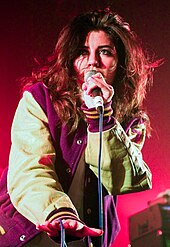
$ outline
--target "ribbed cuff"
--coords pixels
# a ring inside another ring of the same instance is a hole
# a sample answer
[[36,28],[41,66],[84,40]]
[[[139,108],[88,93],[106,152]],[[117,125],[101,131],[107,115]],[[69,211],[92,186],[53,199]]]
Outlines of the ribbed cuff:
[[[95,108],[88,108],[84,103],[81,108],[83,111],[86,117],[86,120],[89,126],[89,131],[92,132],[98,132],[99,130],[99,114]],[[103,130],[106,130],[110,128],[115,124],[115,120],[113,116],[113,110],[111,106],[111,103],[113,102],[110,102],[104,105],[103,122]]]
[[50,214],[47,218],[48,221],[52,222],[53,220],[66,219],[71,219],[80,221],[80,220],[77,216],[74,210],[70,208],[63,207],[58,209],[57,209],[51,212]]

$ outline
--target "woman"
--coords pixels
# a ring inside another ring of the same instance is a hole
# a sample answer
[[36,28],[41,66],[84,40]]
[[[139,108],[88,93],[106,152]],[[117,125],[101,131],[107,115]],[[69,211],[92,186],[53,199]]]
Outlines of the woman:
[[[151,174],[149,169],[142,159],[141,150],[145,139],[146,131],[150,131],[149,119],[141,107],[145,96],[147,87],[151,84],[154,64],[151,63],[144,53],[136,36],[130,29],[128,24],[123,21],[118,15],[107,10],[89,12],[78,16],[61,31],[55,50],[49,61],[48,65],[33,73],[32,77],[23,79],[23,96],[19,103],[14,119],[12,129],[12,142],[8,173],[8,190],[12,204],[9,202],[10,207],[14,206],[11,218],[15,218],[25,232],[20,240],[15,246],[56,246],[56,242],[60,242],[62,226],[64,227],[68,246],[111,246],[119,231],[119,224],[115,207],[116,195],[143,190],[151,188]],[[101,162],[102,166],[101,170],[103,187],[104,223],[104,229],[99,229],[97,179],[99,128],[99,115],[95,107],[93,93],[96,87],[100,89],[103,101],[103,141]]]

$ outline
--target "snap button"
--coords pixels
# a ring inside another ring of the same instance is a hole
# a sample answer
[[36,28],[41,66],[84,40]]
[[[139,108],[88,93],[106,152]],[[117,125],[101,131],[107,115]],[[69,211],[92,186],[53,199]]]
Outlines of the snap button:
[[25,235],[21,235],[20,237],[20,241],[24,241],[26,237]]
[[77,144],[80,145],[82,144],[82,140],[77,140]]
[[66,171],[67,173],[71,173],[71,168],[67,168]]
[[91,214],[92,211],[89,207],[87,210],[87,214]]

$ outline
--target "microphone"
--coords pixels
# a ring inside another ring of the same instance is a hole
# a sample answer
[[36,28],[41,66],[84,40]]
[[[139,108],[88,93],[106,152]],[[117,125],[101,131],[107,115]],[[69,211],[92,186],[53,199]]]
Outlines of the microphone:
[[[104,108],[103,106],[104,102],[103,103],[102,93],[100,88],[96,86],[91,92],[92,96],[93,96],[93,100],[96,110],[100,113],[102,113]],[[84,81],[87,82],[88,78],[89,78],[98,72],[94,70],[91,70],[89,71],[86,73],[85,73],[84,77]]]

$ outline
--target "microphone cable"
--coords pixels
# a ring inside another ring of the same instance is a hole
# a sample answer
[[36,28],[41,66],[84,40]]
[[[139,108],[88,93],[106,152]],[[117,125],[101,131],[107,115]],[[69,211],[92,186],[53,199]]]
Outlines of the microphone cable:
[[67,245],[65,241],[65,230],[61,219],[59,219],[61,232],[61,242],[60,247],[67,247]]
[[[98,163],[98,194],[99,216],[99,228],[103,230],[104,230],[103,219],[103,199],[102,186],[101,165],[102,147],[102,141],[103,123],[103,107],[98,107],[99,117],[99,146]],[[103,243],[103,234],[100,238],[100,247],[102,247]]]
[[[103,230],[104,230],[103,217],[103,199],[102,186],[102,182],[101,165],[102,147],[102,142],[103,124],[103,113],[104,111],[103,106],[98,106],[96,109],[99,114],[99,145],[98,162],[98,201],[99,209],[98,207],[99,219],[99,228]],[[67,245],[65,241],[65,230],[61,219],[58,221],[60,221],[61,237],[61,243],[60,247],[67,247]],[[102,247],[103,243],[103,234],[100,238],[100,240],[99,247]],[[87,241],[89,242],[88,245],[90,244],[91,247],[91,241]]]

